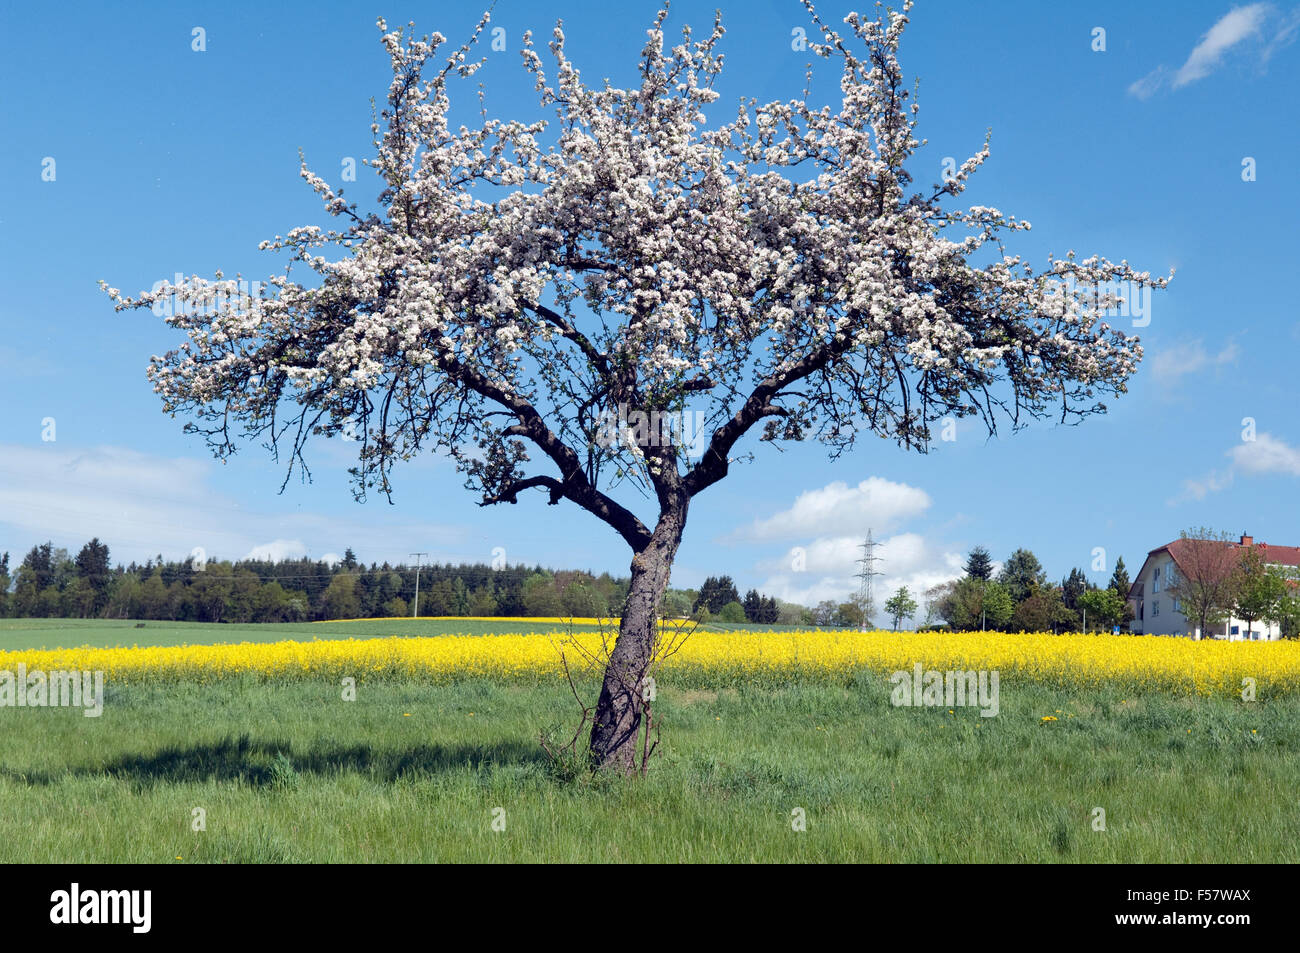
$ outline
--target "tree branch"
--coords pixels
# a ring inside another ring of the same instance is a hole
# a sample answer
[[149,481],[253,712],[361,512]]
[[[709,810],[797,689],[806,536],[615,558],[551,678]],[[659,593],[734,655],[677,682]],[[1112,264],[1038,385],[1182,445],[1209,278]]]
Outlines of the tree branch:
[[464,383],[467,387],[507,408],[520,422],[506,430],[508,435],[526,437],[550,457],[560,470],[561,478],[557,483],[564,496],[598,517],[617,531],[635,552],[641,552],[651,541],[651,531],[630,511],[600,491],[588,480],[580,459],[546,424],[541,415],[527,399],[493,383],[486,376],[461,362],[445,350],[438,350],[436,361],[443,371]]
[[544,487],[550,491],[549,505],[556,505],[564,495],[563,483],[551,476],[539,475],[508,483],[496,493],[485,497],[479,505],[486,506],[504,502],[516,505],[518,492],[535,487]]
[[687,475],[684,481],[684,487],[688,495],[692,497],[725,477],[729,468],[729,454],[736,443],[755,423],[766,417],[782,415],[786,411],[770,403],[784,388],[817,372],[850,347],[850,340],[847,336],[842,340],[833,340],[807,355],[781,373],[771,375],[759,383],[744,403],[727,422],[717,429],[700,461]]

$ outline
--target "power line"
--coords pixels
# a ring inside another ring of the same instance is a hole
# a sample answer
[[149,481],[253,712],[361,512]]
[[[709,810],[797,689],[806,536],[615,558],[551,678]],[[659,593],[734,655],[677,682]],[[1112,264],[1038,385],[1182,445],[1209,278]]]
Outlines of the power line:
[[874,539],[870,527],[867,536],[861,547],[863,555],[858,561],[860,569],[856,576],[860,581],[859,599],[863,610],[863,631],[869,631],[871,620],[874,614],[874,578],[884,574],[875,568],[877,562],[883,562],[875,553],[878,544]]
[[416,570],[416,576],[415,595],[413,613],[413,618],[418,618],[419,581],[420,569],[420,557],[428,554],[427,552],[409,553],[408,555],[416,556],[417,561]]

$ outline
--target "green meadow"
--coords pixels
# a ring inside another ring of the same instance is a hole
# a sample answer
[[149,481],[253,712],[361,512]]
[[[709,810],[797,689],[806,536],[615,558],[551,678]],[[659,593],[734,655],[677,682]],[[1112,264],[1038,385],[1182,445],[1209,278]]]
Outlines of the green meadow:
[[[1065,692],[1042,687],[1003,685],[999,716],[985,719],[973,708],[894,708],[884,678],[863,675],[840,687],[791,684],[714,692],[659,686],[662,743],[646,778],[594,777],[571,759],[551,760],[538,737],[571,735],[579,713],[565,686],[509,686],[482,679],[439,688],[416,682],[365,683],[350,702],[333,682],[271,683],[240,679],[207,684],[109,686],[99,719],[71,709],[0,709],[0,862],[192,863],[577,861],[1230,863],[1300,862],[1300,698],[1256,702]],[[87,637],[114,639],[117,628],[82,628]],[[165,630],[195,642],[201,630],[181,626]],[[284,625],[270,639],[308,630]]]
[[[191,622],[149,621],[140,626],[135,620],[53,619],[0,619],[0,651],[86,647],[115,647],[218,644],[248,642],[308,641],[325,639],[370,638],[400,636],[427,637],[455,634],[481,635],[503,633],[594,631],[599,627],[590,624],[542,623],[526,619],[487,621],[476,619],[406,619],[352,620],[311,623],[257,623],[235,624]],[[701,625],[700,631],[746,631],[779,629],[784,627],[758,624],[712,624]]]

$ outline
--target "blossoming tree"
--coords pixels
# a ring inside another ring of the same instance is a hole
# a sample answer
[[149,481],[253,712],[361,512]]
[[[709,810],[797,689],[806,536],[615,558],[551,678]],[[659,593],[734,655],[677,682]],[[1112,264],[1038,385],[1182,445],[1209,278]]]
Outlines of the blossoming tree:
[[[906,165],[918,148],[916,108],[896,59],[908,9],[830,27],[805,3],[819,40],[810,47],[839,70],[838,106],[744,100],[726,121],[706,118],[722,63],[720,19],[707,38],[665,47],[661,9],[640,56],[638,87],[588,86],[568,58],[560,25],[554,31],[549,69],[525,33],[523,61],[534,78],[542,118],[452,125],[451,89],[484,64],[469,57],[488,17],[467,44],[441,58],[445,37],[379,27],[394,72],[386,104],[372,126],[382,187],[375,209],[364,211],[304,165],[302,174],[340,226],[296,228],[261,247],[285,251],[311,271],[309,284],[278,275],[255,297],[224,276],[162,283],[132,299],[108,287],[119,309],[177,303],[167,321],[188,339],[151,363],[149,375],[168,412],[185,414],[219,457],[232,453],[240,439],[260,438],[299,467],[309,438],[343,435],[357,439],[356,493],[389,492],[393,464],[433,448],[452,456],[483,505],[517,502],[528,490],[582,508],[617,531],[632,551],[630,589],[599,699],[590,744],[598,765],[631,771],[644,709],[639,687],[657,646],[657,609],[694,500],[727,476],[744,437],[776,442],[819,438],[838,456],[869,432],[923,452],[939,419],[975,416],[991,431],[1051,415],[1067,423],[1106,409],[1099,398],[1123,392],[1142,355],[1138,340],[1100,321],[1118,282],[1161,287],[1167,281],[1097,257],[1050,259],[1042,271],[1004,251],[1003,238],[1030,225],[989,206],[959,208],[953,201],[989,154],[987,146],[932,187],[915,187]],[[688,411],[706,424],[696,453],[677,427],[649,428],[645,420],[673,421]],[[655,519],[638,518],[629,491],[653,501]],[[617,439],[604,438],[611,415],[618,415]],[[645,414],[626,427],[619,408]]]

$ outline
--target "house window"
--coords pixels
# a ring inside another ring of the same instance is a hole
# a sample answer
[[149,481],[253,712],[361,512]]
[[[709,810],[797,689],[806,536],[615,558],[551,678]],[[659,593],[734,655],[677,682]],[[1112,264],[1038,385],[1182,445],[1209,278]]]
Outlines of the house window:
[[1160,604],[1158,599],[1152,601],[1152,613],[1153,617],[1158,617],[1160,613]]
[[1180,600],[1176,597],[1172,599],[1172,609],[1177,612],[1181,612],[1181,605]]
[[1160,589],[1160,580],[1161,572],[1160,567],[1155,567],[1153,571],[1152,591],[1157,593]]

